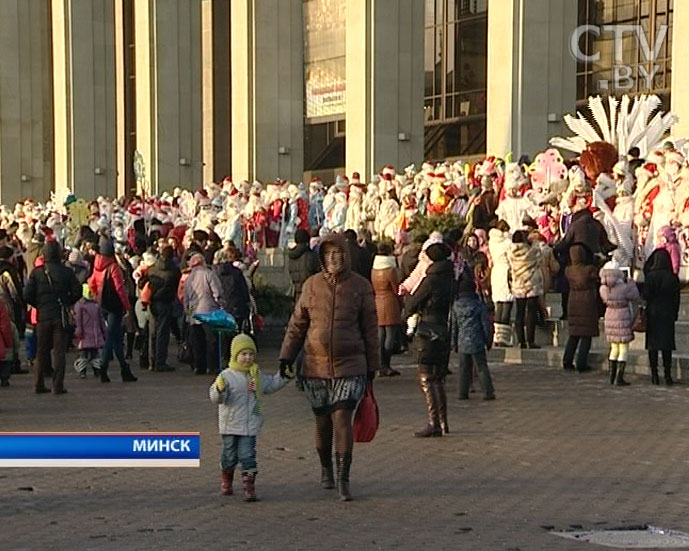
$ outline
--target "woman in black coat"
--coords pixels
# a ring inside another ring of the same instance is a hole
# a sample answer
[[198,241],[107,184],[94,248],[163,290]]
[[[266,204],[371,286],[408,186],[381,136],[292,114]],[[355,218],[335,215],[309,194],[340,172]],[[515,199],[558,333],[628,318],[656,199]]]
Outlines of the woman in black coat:
[[678,315],[680,300],[680,285],[678,277],[673,273],[671,258],[668,252],[664,249],[656,249],[649,258],[644,267],[645,280],[642,295],[646,302],[647,324],[645,347],[648,351],[653,384],[659,384],[658,367],[658,350],[662,351],[665,383],[669,386],[673,384],[671,375],[672,353],[675,348],[675,325]]
[[418,437],[441,436],[447,428],[447,415],[446,396],[444,385],[448,364],[450,348],[449,344],[448,317],[452,299],[452,289],[454,276],[452,263],[448,258],[450,254],[450,248],[444,243],[436,243],[426,248],[426,253],[433,262],[428,268],[425,277],[417,290],[407,300],[406,307],[409,314],[419,313],[421,318],[417,327],[414,344],[417,357],[419,382],[425,397],[429,418],[428,425],[422,430],[414,434]]

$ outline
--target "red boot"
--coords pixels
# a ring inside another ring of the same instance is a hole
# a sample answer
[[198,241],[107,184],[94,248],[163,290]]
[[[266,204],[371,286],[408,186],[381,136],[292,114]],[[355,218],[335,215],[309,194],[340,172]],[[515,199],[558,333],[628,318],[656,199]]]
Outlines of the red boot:
[[244,501],[249,502],[257,501],[255,489],[255,481],[256,473],[242,472],[243,493],[243,497]]
[[223,469],[221,472],[221,495],[233,495],[233,489],[232,487],[234,475],[234,469]]

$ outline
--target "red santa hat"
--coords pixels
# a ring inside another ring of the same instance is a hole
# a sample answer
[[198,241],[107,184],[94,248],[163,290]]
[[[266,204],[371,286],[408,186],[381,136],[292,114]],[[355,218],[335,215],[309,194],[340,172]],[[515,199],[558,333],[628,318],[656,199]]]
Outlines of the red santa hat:
[[[385,165],[387,166],[384,166],[381,172],[381,176],[384,178],[382,179],[391,180],[394,178],[396,172],[394,166],[390,165]],[[389,176],[389,178],[385,178],[385,176]]]

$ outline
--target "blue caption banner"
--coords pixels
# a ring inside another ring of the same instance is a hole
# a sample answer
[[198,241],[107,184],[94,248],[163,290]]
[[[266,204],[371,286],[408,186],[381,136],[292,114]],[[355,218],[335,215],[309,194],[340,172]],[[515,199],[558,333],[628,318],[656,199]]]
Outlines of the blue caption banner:
[[136,467],[198,467],[200,463],[200,433],[0,433],[0,467],[50,467],[55,466],[94,467],[127,466]]

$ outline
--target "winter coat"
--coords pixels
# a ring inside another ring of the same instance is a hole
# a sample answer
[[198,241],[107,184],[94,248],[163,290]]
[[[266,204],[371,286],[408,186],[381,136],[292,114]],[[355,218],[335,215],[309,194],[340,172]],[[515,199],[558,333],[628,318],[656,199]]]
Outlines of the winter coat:
[[560,268],[560,266],[555,257],[552,248],[545,243],[540,241],[533,244],[540,250],[541,260],[540,266],[543,280],[543,294],[549,293],[552,288],[552,280],[557,274]]
[[585,245],[590,250],[593,255],[601,254],[607,254],[617,248],[608,238],[605,228],[599,221],[594,219],[590,209],[585,209],[572,215],[571,223],[567,230],[565,235],[559,244],[555,247],[554,252],[559,257],[569,251],[571,246],[577,243]]
[[213,267],[220,280],[222,288],[224,304],[226,310],[235,317],[238,322],[248,319],[249,315],[251,298],[247,282],[242,270],[233,265],[231,262],[225,262]]
[[335,276],[322,272],[312,276],[304,283],[301,296],[292,314],[281,348],[280,359],[294,361],[303,345],[304,349],[303,376],[309,378],[330,379],[363,375],[380,369],[380,358],[376,314],[373,292],[370,282],[351,270],[349,250],[342,235],[332,234],[325,237],[319,250],[322,262],[323,244],[332,243],[340,247],[344,253],[344,270]]
[[645,278],[642,295],[646,302],[647,324],[645,348],[649,350],[675,350],[675,323],[678,317],[680,302],[680,285],[678,277],[672,271],[671,257],[663,249],[652,252],[644,268]]
[[184,306],[190,323],[195,324],[202,323],[193,319],[193,315],[199,313],[208,313],[223,308],[223,294],[222,285],[216,273],[202,264],[192,268],[184,284]]
[[311,276],[317,273],[320,269],[320,265],[317,254],[312,250],[307,243],[302,243],[289,250],[287,254],[287,265],[292,287],[292,297],[295,305],[298,302],[304,282]]
[[600,295],[607,307],[604,320],[605,333],[607,342],[626,343],[634,340],[634,333],[632,329],[633,321],[631,303],[639,300],[639,291],[634,281],[625,282],[623,272],[618,269],[603,269],[600,273],[601,282]]
[[78,347],[80,350],[87,349],[100,349],[104,346],[106,334],[106,326],[102,310],[96,301],[83,298],[76,303],[75,310],[76,330],[74,335],[78,342]]
[[452,304],[450,328],[451,348],[462,354],[477,354],[484,351],[492,339],[492,331],[487,308],[475,293],[460,293]]
[[[264,415],[257,413],[255,392],[248,390],[248,384],[251,377],[248,373],[237,371],[227,368],[220,373],[228,385],[219,393],[214,382],[210,387],[209,393],[210,401],[218,405],[218,419],[219,433],[242,436],[258,436],[264,421]],[[270,376],[260,372],[260,377],[262,394],[266,395],[278,391],[286,385],[288,380],[280,377],[279,373]]]
[[79,282],[81,285],[87,281],[90,271],[90,267],[89,263],[85,261],[79,262],[70,262],[68,261],[64,264],[73,271]]
[[29,275],[37,266],[35,264],[36,259],[41,255],[42,244],[36,241],[32,240],[28,246],[26,251],[24,254],[24,260],[29,271]]
[[433,262],[426,271],[426,276],[414,294],[408,297],[405,306],[409,314],[420,313],[420,318],[414,342],[417,363],[421,365],[446,365],[449,357],[449,337],[448,332],[449,312],[452,300],[452,293],[454,274],[452,261],[446,259]]
[[175,265],[172,259],[167,260],[161,257],[159,257],[153,267],[148,270],[148,276],[151,289],[151,303],[167,304],[171,307],[175,297],[181,275],[179,268]]
[[572,263],[565,270],[570,289],[568,301],[568,313],[569,335],[577,337],[595,337],[599,335],[598,292],[599,282],[597,268],[587,263],[589,253],[583,245],[575,244],[569,250],[570,257]]
[[0,304],[0,361],[8,361],[14,358],[9,357],[14,354],[14,336],[11,319],[9,314],[4,306]]
[[509,255],[509,260],[512,277],[512,293],[515,298],[528,298],[541,296],[543,293],[543,276],[541,270],[541,256],[538,248],[527,243],[513,243],[510,248]]
[[492,300],[494,303],[501,302],[512,302],[513,298],[510,287],[510,272],[509,253],[512,244],[509,232],[503,232],[496,228],[492,228],[489,233],[489,251],[493,262],[493,266],[491,272],[491,280]]
[[4,304],[12,321],[18,325],[23,325],[25,320],[24,315],[25,303],[23,297],[23,293],[22,284],[16,268],[10,263],[4,260],[0,262],[0,302]]
[[[117,262],[114,257],[99,255],[96,256],[93,273],[88,282],[94,297],[97,297],[99,303],[104,310],[112,313],[119,314],[123,313],[131,309],[124,278],[123,271]],[[106,283],[109,278],[111,283]]]
[[399,264],[401,272],[401,280],[407,279],[418,262],[419,255],[422,249],[422,243],[412,243],[406,246],[405,246],[399,260]]
[[490,229],[492,223],[497,220],[496,212],[498,205],[498,198],[493,190],[491,189],[482,192],[474,209],[473,216],[473,224],[475,228],[481,229],[487,231]]
[[375,297],[375,304],[378,326],[396,326],[402,324],[401,315],[401,307],[400,300],[397,293],[400,280],[398,271],[396,265],[395,257],[391,256],[376,256],[374,260],[374,266],[371,272],[371,281]]
[[[60,249],[58,243],[50,242],[44,246],[43,251],[44,264],[32,271],[24,290],[24,297],[26,302],[37,309],[39,322],[60,320],[62,315],[61,311],[62,307],[71,307],[82,295],[82,290],[73,272],[60,262]],[[52,282],[51,286],[45,271],[49,273]]]

